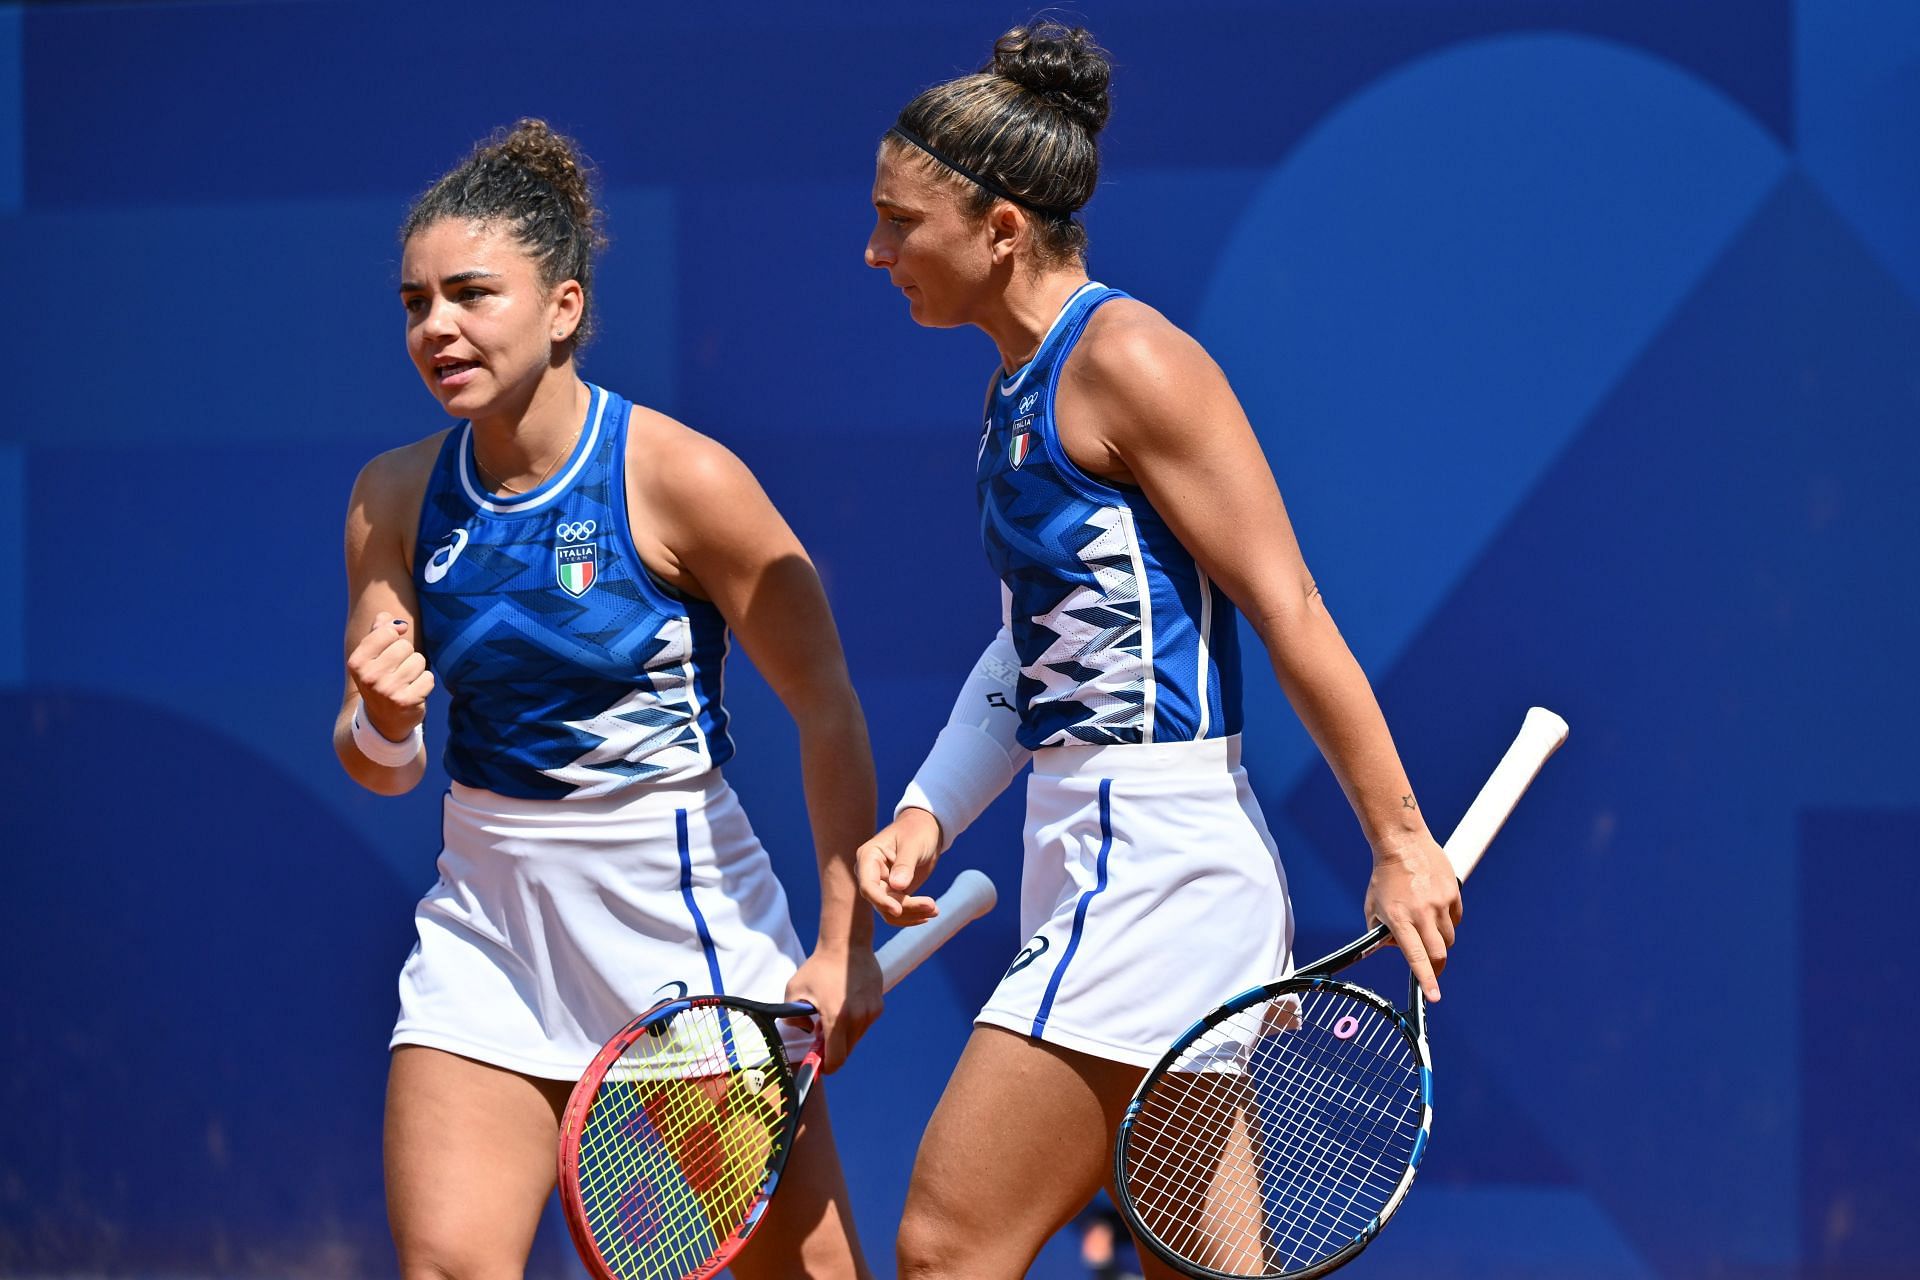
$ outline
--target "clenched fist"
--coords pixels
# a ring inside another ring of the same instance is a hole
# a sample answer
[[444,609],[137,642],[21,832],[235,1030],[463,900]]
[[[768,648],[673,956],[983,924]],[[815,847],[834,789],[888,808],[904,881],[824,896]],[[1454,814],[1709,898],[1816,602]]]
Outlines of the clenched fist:
[[361,696],[364,720],[390,741],[401,742],[424,721],[427,699],[435,683],[424,656],[415,649],[410,636],[411,623],[382,611],[347,660],[348,671]]

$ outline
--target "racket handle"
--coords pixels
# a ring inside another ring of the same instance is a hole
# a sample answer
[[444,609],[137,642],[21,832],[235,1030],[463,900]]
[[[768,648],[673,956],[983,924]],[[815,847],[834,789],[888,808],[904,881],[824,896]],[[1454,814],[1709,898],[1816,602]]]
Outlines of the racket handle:
[[1559,715],[1540,707],[1530,708],[1520,731],[1443,847],[1458,877],[1463,882],[1473,870],[1546,760],[1559,748],[1569,733],[1568,725]]
[[992,880],[979,870],[967,869],[959,873],[947,891],[935,900],[940,913],[925,923],[903,929],[877,951],[876,956],[882,972],[884,990],[890,990],[963,927],[991,910],[997,901],[997,892]]

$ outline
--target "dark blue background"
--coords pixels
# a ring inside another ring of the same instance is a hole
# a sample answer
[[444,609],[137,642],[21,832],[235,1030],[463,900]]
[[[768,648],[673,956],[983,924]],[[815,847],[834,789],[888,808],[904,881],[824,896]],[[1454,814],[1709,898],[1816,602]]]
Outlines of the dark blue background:
[[[1447,827],[1533,702],[1561,710],[1575,729],[1479,875],[1434,1032],[1440,1075],[1434,1151],[1402,1218],[1351,1274],[1492,1277],[1913,1276],[1920,1260],[1907,1217],[1920,1189],[1909,911],[1920,891],[1913,657],[1920,639],[1920,8],[1904,0],[1211,0],[1180,6],[1124,0],[1081,10],[1119,60],[1103,187],[1088,213],[1094,275],[1154,302],[1220,359],[1262,436],[1319,582],[1377,686],[1428,811]],[[443,425],[402,354],[393,233],[410,197],[495,125],[535,113],[574,133],[603,167],[612,230],[588,375],[720,437],[754,467],[820,562],[870,717],[885,796],[897,795],[995,621],[995,592],[974,541],[970,476],[976,399],[995,357],[980,335],[922,332],[860,258],[876,136],[915,90],[975,64],[1022,9],[996,4],[443,6],[291,2],[0,7],[0,824],[8,874],[0,902],[0,1274],[385,1275],[378,1146],[385,1045],[413,899],[432,881],[439,780],[398,802],[362,794],[337,770],[327,736],[340,686],[340,527],[351,477],[367,456]],[[913,980],[830,1088],[867,1240],[882,1275],[915,1143],[978,1002],[1019,941],[1006,906]],[[1367,856],[1344,804],[1261,664],[1248,688],[1250,762],[1288,861],[1309,953],[1354,932]],[[790,724],[742,662],[729,683],[744,749],[730,769],[809,924],[814,898]],[[952,855],[1016,883],[1018,802],[1006,799]],[[530,1272],[576,1275],[563,1232],[546,1233]],[[1034,1274],[1073,1274],[1067,1241]]]

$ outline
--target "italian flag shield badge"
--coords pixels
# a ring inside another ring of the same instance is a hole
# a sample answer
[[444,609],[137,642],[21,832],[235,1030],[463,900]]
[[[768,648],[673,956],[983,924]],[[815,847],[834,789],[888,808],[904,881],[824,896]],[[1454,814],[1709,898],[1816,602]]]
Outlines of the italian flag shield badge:
[[558,547],[556,568],[558,584],[571,596],[580,597],[591,587],[596,578],[595,548],[593,544]]
[[1008,454],[1009,463],[1013,468],[1019,469],[1028,456],[1033,438],[1030,426],[1032,419],[1030,417],[1016,422],[1009,441]]

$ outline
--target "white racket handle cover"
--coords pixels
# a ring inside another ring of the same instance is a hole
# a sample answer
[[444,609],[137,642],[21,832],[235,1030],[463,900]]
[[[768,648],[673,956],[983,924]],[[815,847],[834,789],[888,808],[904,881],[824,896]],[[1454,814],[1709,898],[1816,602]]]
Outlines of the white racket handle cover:
[[1565,740],[1569,731],[1566,721],[1546,708],[1531,707],[1519,732],[1443,847],[1459,880],[1464,881],[1473,870],[1543,765]]
[[978,870],[968,869],[959,873],[947,891],[936,899],[939,914],[925,923],[904,928],[875,953],[883,977],[883,990],[890,990],[963,927],[991,910],[997,901],[997,891],[990,878]]

